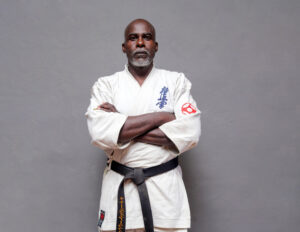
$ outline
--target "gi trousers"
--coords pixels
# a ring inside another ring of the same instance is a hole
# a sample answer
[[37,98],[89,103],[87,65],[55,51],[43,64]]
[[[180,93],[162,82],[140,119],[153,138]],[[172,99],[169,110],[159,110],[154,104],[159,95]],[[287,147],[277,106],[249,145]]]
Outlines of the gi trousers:
[[[174,228],[176,229],[168,228],[159,228],[155,227],[154,230],[154,232],[186,232],[189,230],[185,229],[178,229]],[[131,229],[125,231],[127,232],[144,232],[146,231],[142,228],[138,229]],[[101,229],[101,232],[117,232],[114,230],[104,230],[102,231]]]

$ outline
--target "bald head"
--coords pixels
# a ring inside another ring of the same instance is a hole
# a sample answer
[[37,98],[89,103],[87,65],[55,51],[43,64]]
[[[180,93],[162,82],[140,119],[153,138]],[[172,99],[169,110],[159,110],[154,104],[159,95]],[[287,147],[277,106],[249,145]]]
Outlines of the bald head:
[[132,21],[127,25],[126,29],[125,27],[124,35],[124,39],[126,42],[126,39],[135,26],[139,24],[143,24],[148,27],[149,27],[150,30],[153,36],[154,42],[155,40],[155,29],[153,25],[148,21],[144,19],[136,19]]
[[153,65],[153,59],[158,49],[158,44],[155,39],[155,30],[152,24],[147,21],[143,19],[136,19],[129,23],[125,30],[124,35],[124,43],[122,44],[122,48],[123,52],[127,55],[129,67],[133,68],[141,69],[139,68],[146,69],[150,70]]

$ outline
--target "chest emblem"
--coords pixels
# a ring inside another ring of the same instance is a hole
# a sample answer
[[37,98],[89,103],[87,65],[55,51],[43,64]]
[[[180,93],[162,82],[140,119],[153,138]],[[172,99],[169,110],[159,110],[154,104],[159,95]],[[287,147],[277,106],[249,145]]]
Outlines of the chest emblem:
[[161,109],[164,108],[164,107],[167,103],[168,99],[167,98],[167,93],[169,90],[168,88],[164,86],[161,90],[160,92],[160,96],[157,100],[159,101],[155,104]]

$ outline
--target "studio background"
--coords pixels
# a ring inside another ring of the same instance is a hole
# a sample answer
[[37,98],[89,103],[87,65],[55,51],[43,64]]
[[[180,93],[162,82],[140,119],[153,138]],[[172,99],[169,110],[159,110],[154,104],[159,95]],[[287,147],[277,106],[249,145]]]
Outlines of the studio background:
[[298,232],[300,225],[300,101],[300,45],[300,0],[226,0],[176,1],[172,0],[154,1],[130,0],[125,1],[75,0],[1,0],[0,5],[0,105],[1,146],[0,167],[0,231],[11,232],[96,232],[97,217],[102,175],[105,164],[105,154],[91,145],[84,114],[89,103],[91,87],[98,77],[111,74],[124,68],[126,57],[121,51],[124,27],[134,18],[146,18],[156,27],[159,50],[154,61],[157,67],[185,73],[192,83],[192,93],[202,112],[202,134],[198,147],[182,155],[181,162],[192,213],[192,232]]

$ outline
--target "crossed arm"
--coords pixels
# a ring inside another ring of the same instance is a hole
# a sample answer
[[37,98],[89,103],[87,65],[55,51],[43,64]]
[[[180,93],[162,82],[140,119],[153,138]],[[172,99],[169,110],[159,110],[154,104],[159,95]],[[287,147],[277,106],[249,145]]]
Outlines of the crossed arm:
[[[167,122],[171,121],[175,119],[175,115],[171,113],[165,112],[152,112],[154,113],[149,113],[141,115],[135,116],[129,116],[123,126],[119,134],[118,143],[125,143],[132,140],[139,142],[147,143],[156,145],[161,146],[166,146],[173,149],[176,149],[176,147],[172,141],[161,131],[158,127]],[[114,105],[106,102],[99,106],[99,109],[109,112],[118,112]]]

